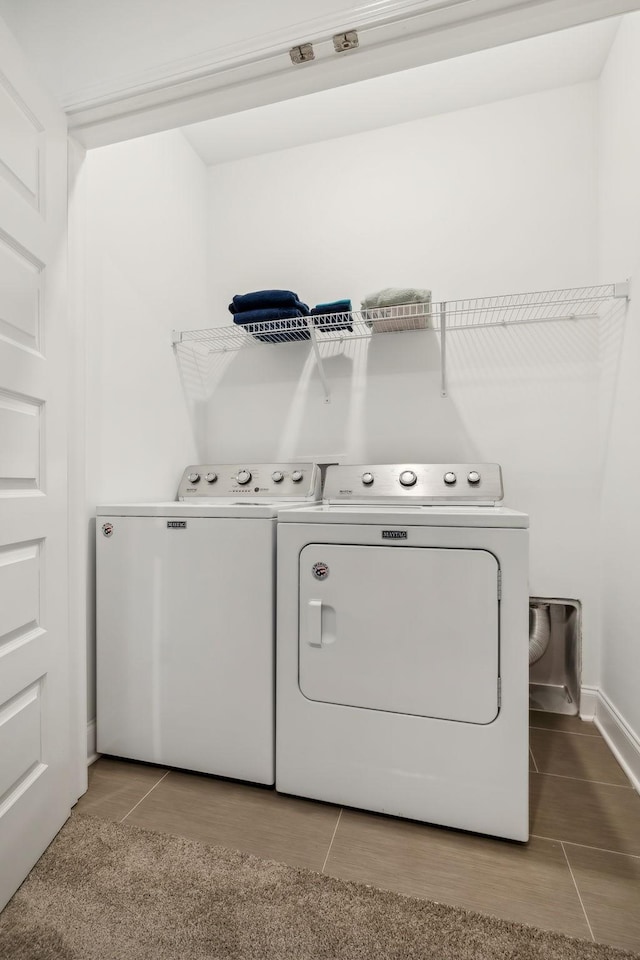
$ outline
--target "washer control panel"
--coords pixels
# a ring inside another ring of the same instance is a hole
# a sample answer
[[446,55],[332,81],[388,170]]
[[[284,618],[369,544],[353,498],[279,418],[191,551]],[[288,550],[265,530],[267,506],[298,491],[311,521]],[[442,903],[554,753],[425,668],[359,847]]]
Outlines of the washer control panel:
[[502,475],[500,465],[493,463],[479,463],[459,464],[396,464],[334,465],[327,468],[324,490],[324,500],[331,503],[350,502],[380,503],[403,502],[428,505],[437,503],[491,505],[503,499]]
[[212,464],[190,465],[185,468],[177,494],[177,500],[190,500],[195,498],[253,500],[319,500],[321,493],[321,470],[315,463],[256,463],[248,462],[237,464]]

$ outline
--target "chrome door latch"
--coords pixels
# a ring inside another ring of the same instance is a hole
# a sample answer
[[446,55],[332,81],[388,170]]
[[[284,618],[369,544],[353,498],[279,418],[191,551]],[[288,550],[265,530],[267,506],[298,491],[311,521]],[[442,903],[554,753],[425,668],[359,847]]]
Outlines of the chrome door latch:
[[333,35],[333,41],[335,52],[342,52],[359,47],[359,41],[357,32],[353,30],[339,34]]
[[297,64],[315,60],[315,55],[312,43],[305,43],[291,48],[289,52],[292,63]]

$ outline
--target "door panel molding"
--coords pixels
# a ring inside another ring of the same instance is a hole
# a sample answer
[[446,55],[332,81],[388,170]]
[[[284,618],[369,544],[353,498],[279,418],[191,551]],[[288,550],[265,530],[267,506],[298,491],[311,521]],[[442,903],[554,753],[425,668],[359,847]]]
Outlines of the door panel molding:
[[42,153],[44,149],[43,126],[5,74],[0,69],[0,123],[9,135],[4,137],[0,149],[0,174],[20,195],[22,199],[40,211],[42,194]]

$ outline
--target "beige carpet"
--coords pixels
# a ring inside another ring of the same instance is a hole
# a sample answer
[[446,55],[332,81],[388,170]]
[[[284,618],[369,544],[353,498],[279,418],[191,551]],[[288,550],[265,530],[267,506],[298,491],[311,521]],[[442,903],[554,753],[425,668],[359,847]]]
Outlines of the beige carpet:
[[69,821],[0,916],[0,959],[5,960],[241,960],[306,960],[310,958],[365,960],[584,960],[612,960],[633,955],[611,948],[437,904],[404,897],[223,849],[76,814]]

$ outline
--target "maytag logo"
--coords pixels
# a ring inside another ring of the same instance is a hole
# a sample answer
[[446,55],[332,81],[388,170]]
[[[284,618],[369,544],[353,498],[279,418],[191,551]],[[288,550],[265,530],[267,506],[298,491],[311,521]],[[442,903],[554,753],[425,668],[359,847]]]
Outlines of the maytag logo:
[[382,530],[382,539],[401,540],[406,540],[408,536],[408,531],[404,530]]
[[187,529],[187,522],[183,520],[178,520],[174,521],[168,520],[167,523],[167,528],[172,529]]

